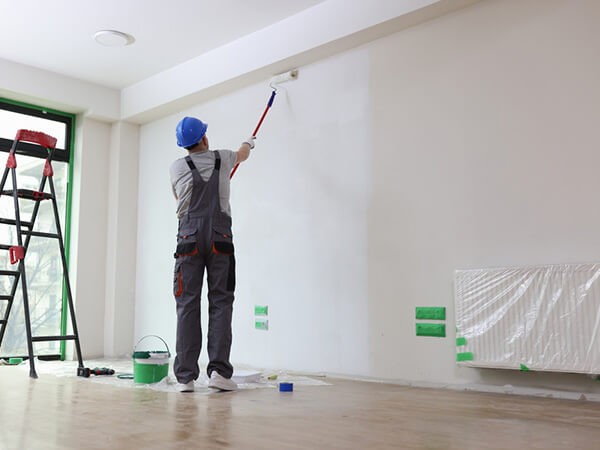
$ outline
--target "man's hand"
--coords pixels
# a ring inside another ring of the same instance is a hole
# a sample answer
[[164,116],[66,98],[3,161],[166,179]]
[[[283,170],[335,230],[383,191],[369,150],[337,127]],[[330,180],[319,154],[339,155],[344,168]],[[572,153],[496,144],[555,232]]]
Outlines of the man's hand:
[[255,136],[252,136],[245,140],[242,144],[236,153],[236,165],[248,159],[250,152],[250,150],[254,148],[255,144],[254,145]]

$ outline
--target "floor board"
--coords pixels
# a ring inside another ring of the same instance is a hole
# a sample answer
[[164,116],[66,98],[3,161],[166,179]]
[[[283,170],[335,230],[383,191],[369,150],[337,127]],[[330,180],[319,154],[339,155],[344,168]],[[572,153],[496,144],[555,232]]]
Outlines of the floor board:
[[600,449],[600,404],[591,402],[417,388],[396,385],[329,379],[331,386],[298,386],[293,393],[280,393],[274,389],[258,389],[207,395],[191,395],[114,387],[82,379],[42,375],[36,380],[29,379],[24,371],[14,367],[0,367],[0,448],[5,449],[203,449],[444,449]]

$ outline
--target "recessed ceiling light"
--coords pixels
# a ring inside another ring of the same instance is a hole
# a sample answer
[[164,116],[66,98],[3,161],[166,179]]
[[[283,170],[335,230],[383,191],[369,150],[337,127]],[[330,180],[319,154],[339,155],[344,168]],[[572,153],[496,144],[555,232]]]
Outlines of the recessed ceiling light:
[[113,30],[100,30],[95,33],[93,37],[96,42],[102,45],[111,47],[126,46],[131,44],[135,42],[135,38],[128,34],[119,31]]

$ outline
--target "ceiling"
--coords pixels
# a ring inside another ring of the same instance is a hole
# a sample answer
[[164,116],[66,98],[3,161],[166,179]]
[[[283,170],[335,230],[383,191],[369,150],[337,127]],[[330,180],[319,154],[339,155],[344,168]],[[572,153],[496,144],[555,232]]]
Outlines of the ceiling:
[[[0,30],[0,58],[50,71],[113,88],[124,88],[220,46],[254,32],[322,2],[324,0],[104,0],[100,1],[62,0],[36,0],[18,1],[0,0],[0,13],[3,22]],[[137,41],[128,47],[105,47],[96,43],[92,37],[95,32],[104,29],[114,29],[133,35]]]

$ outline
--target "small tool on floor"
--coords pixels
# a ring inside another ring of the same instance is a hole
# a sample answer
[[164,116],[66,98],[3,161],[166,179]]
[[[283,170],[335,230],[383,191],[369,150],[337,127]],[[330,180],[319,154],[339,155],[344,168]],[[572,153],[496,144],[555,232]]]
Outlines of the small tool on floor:
[[97,367],[92,369],[83,367],[85,368],[78,368],[78,372],[77,375],[80,376],[87,378],[91,376],[92,375],[100,376],[101,375],[114,375],[115,371],[113,369],[107,368],[99,368]]
[[121,379],[125,379],[129,380],[129,379],[133,380],[134,378],[134,374],[132,373],[119,373],[121,374],[117,374],[117,378]]

